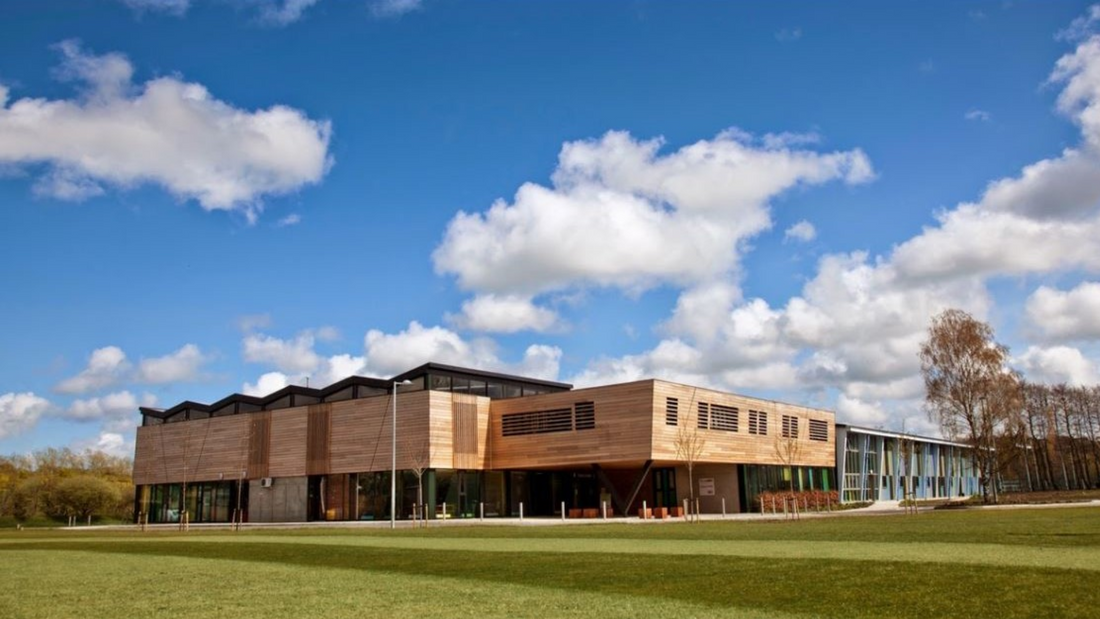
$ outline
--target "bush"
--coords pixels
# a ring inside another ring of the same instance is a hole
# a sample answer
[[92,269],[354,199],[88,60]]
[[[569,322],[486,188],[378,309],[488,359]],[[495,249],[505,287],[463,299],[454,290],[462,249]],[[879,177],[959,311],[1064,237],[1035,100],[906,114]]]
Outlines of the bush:
[[755,500],[756,511],[760,511],[762,506],[764,511],[771,511],[773,507],[777,511],[783,510],[784,505],[792,506],[796,504],[799,511],[824,511],[839,508],[838,491],[810,490],[805,491],[768,491],[760,493]]
[[57,486],[55,493],[56,508],[62,512],[58,515],[76,516],[84,518],[99,514],[104,514],[115,509],[121,500],[120,493],[116,485],[103,479],[88,475],[80,475],[63,480]]

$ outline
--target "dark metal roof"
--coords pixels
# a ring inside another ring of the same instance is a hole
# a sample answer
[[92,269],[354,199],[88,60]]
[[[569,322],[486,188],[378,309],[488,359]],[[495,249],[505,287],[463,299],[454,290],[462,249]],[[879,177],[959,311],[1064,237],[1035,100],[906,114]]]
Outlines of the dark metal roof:
[[288,395],[300,395],[322,399],[332,394],[354,385],[366,386],[371,388],[390,389],[393,382],[381,379],[357,376],[351,376],[321,389],[317,389],[294,385],[289,385],[263,397],[252,396],[236,393],[221,399],[211,404],[206,404],[190,401],[185,401],[167,409],[144,407],[138,408],[142,414],[161,418],[167,418],[186,409],[208,412],[220,409],[227,405],[235,403],[244,403],[256,406],[263,407]]
[[537,385],[566,390],[572,389],[572,384],[563,383],[539,379],[480,370],[429,362],[393,377],[392,381],[401,381],[421,376],[434,371],[465,374],[471,376],[507,381],[516,383]]
[[235,393],[210,404],[206,404],[190,401],[185,401],[166,409],[147,407],[139,407],[140,412],[145,415],[161,418],[167,418],[181,411],[189,409],[204,412],[211,412],[222,408],[229,404],[242,403],[263,407],[288,395],[301,395],[321,399],[354,385],[390,390],[394,382],[399,382],[424,375],[432,371],[439,371],[505,381],[522,384],[531,384],[565,390],[573,389],[571,384],[478,370],[429,362],[425,364],[389,379],[351,376],[319,389],[293,385],[289,385],[268,395],[261,397]]

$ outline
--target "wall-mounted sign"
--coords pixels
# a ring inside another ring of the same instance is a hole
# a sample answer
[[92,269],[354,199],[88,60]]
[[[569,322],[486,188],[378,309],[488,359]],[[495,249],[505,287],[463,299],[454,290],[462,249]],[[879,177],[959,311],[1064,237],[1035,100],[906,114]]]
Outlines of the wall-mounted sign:
[[699,478],[699,496],[715,496],[715,482],[714,478]]

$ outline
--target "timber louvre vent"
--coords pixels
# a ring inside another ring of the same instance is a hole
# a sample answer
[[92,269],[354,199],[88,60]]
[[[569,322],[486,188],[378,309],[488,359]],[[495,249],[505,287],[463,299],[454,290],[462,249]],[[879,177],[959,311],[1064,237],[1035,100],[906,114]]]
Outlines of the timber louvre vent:
[[710,404],[711,424],[711,429],[733,432],[737,432],[739,423],[739,408],[717,404]]
[[790,415],[783,415],[782,418],[782,433],[781,431],[782,438],[798,438],[798,417]]
[[810,419],[809,422],[809,440],[825,442],[828,440],[828,425],[826,421]]
[[767,435],[768,429],[768,424],[767,413],[762,411],[749,410],[749,433],[756,435]]
[[666,400],[666,404],[665,421],[668,426],[678,426],[678,398],[667,397]]
[[595,419],[594,402],[588,401],[586,402],[579,402],[574,405],[574,421],[576,430],[585,430],[595,428]]
[[698,412],[697,427],[700,429],[709,429],[709,404],[705,402],[699,402],[698,407]]

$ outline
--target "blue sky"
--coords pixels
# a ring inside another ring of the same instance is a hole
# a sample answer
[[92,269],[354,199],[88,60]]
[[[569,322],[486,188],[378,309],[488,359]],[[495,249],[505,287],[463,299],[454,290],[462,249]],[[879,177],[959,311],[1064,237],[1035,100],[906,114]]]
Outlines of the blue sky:
[[750,3],[167,0],[44,3],[16,0],[0,6],[0,383],[0,454],[60,445],[128,451],[140,404],[169,406],[184,399],[212,401],[232,392],[264,393],[290,383],[321,385],[352,372],[386,377],[430,360],[587,384],[659,377],[835,409],[841,421],[934,432],[922,411],[917,348],[932,314],[957,306],[991,322],[1021,371],[1036,381],[1100,383],[1100,39],[1092,39],[1100,10],[1077,2]]

